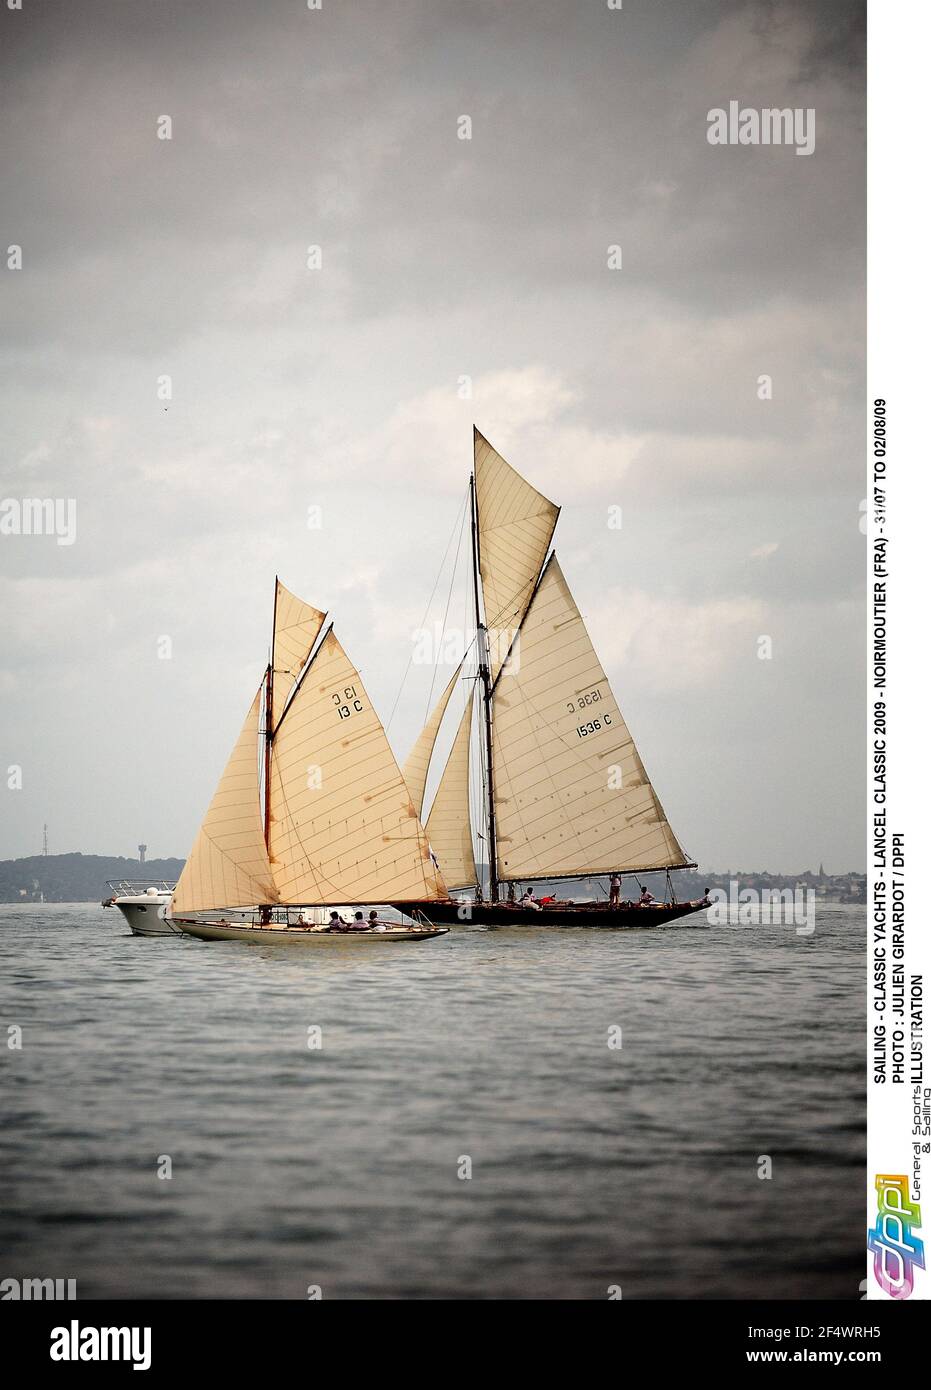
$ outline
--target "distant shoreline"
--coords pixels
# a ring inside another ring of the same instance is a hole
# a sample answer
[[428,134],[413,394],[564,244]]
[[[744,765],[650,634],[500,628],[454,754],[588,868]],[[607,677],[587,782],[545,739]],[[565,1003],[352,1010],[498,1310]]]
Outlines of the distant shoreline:
[[91,855],[74,852],[60,855],[39,855],[10,860],[0,861],[0,903],[8,904],[45,902],[74,904],[100,902],[108,893],[107,880],[163,880],[174,883],[180,875],[185,861],[180,858],[153,859],[142,863],[137,858]]
[[[179,858],[151,859],[141,863],[136,857],[90,855],[75,852],[55,855],[39,855],[0,861],[0,903],[93,903],[108,895],[107,880],[165,880],[173,884],[180,877],[185,861]],[[865,900],[865,875],[859,870],[834,875],[808,869],[795,873],[778,874],[765,871],[730,870],[719,872],[700,870],[674,870],[670,876],[678,899],[693,898],[706,887],[727,889],[735,879],[739,888],[776,889],[799,886],[808,888],[824,899]],[[568,881],[539,881],[540,894],[551,890],[563,896],[580,898],[607,896],[607,875]],[[666,886],[664,872],[623,876],[647,885],[659,897]]]

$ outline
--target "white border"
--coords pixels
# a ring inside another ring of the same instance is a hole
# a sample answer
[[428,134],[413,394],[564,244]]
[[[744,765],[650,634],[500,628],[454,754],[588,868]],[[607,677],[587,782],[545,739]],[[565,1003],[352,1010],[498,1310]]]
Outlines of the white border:
[[[888,657],[888,829],[906,836],[906,976],[923,973],[926,1008],[931,990],[931,938],[922,889],[925,867],[928,736],[927,554],[931,553],[931,499],[928,401],[931,396],[931,309],[928,290],[931,236],[929,201],[927,95],[931,81],[931,4],[926,0],[870,0],[868,11],[868,396],[867,499],[872,491],[873,401],[887,400],[888,437],[887,474],[889,556]],[[868,601],[868,777],[867,858],[870,905],[867,941],[868,1140],[867,1225],[875,1225],[877,1209],[876,1174],[905,1172],[912,1154],[911,1086],[874,1085],[870,1037],[876,1015],[872,991],[873,935],[873,848],[871,839],[873,726],[872,604]],[[931,1156],[923,1156],[921,1210],[926,1262],[931,1260],[927,1232],[931,1218]],[[867,597],[871,601],[873,548],[877,527],[872,507],[868,504]],[[888,1298],[874,1279],[872,1256],[868,1255],[866,1288],[868,1298]],[[913,1298],[929,1298],[929,1274],[917,1270]],[[925,1053],[924,1084],[931,1087],[931,1045]]]

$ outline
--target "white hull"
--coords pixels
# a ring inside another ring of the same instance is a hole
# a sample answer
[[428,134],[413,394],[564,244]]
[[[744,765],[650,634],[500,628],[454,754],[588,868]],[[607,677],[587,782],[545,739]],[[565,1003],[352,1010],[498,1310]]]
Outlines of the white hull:
[[420,941],[447,934],[448,928],[392,927],[381,932],[369,931],[335,932],[279,926],[262,927],[203,921],[187,918],[171,918],[172,922],[184,932],[205,941],[244,941],[268,944],[293,944],[307,946],[331,946],[374,944],[403,941]]
[[179,936],[180,932],[165,918],[175,885],[167,880],[124,880],[107,880],[113,895],[102,902],[103,908],[118,907],[134,935],[145,936]]
[[113,904],[119,908],[134,935],[145,936],[178,936],[178,931],[165,916],[165,911],[169,898],[152,900],[122,901],[118,900]]

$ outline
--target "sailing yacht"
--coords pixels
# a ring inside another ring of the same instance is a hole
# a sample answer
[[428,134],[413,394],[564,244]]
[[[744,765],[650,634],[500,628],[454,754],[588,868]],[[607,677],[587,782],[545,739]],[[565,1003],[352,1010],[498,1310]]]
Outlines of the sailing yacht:
[[[169,922],[201,940],[280,941],[305,945],[369,945],[381,942],[418,941],[446,934],[425,917],[431,903],[449,897],[431,855],[426,836],[381,724],[356,670],[323,613],[302,601],[276,579],[271,658],[170,902]],[[325,908],[388,903],[417,918],[414,925],[381,921],[375,929],[332,930]]]
[[[669,871],[694,866],[673,833],[600,663],[551,543],[560,510],[524,478],[474,429],[474,470],[470,479],[473,596],[476,634],[473,671],[463,662],[450,680],[403,767],[417,813],[423,815],[426,785],[438,735],[454,691],[464,680],[469,692],[424,828],[447,885],[472,892],[472,900],[433,905],[433,920],[500,924],[641,926],[660,924],[698,910],[703,901],[676,902]],[[665,902],[580,903],[551,899],[537,907],[518,904],[513,885],[666,870]],[[473,850],[476,834],[488,863],[488,880],[483,892]],[[469,807],[474,762],[481,809],[475,824]]]

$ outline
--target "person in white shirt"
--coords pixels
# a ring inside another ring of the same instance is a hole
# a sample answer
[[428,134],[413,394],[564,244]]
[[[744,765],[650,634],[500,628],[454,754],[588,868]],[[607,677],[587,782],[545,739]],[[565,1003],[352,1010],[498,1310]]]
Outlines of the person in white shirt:
[[619,874],[613,873],[610,879],[610,894],[609,903],[611,907],[617,907],[619,904],[622,881]]
[[533,887],[529,887],[520,900],[520,906],[531,907],[536,910],[540,910],[540,904],[535,900]]
[[644,906],[654,904],[656,900],[646,887],[642,887],[641,894],[638,904]]

